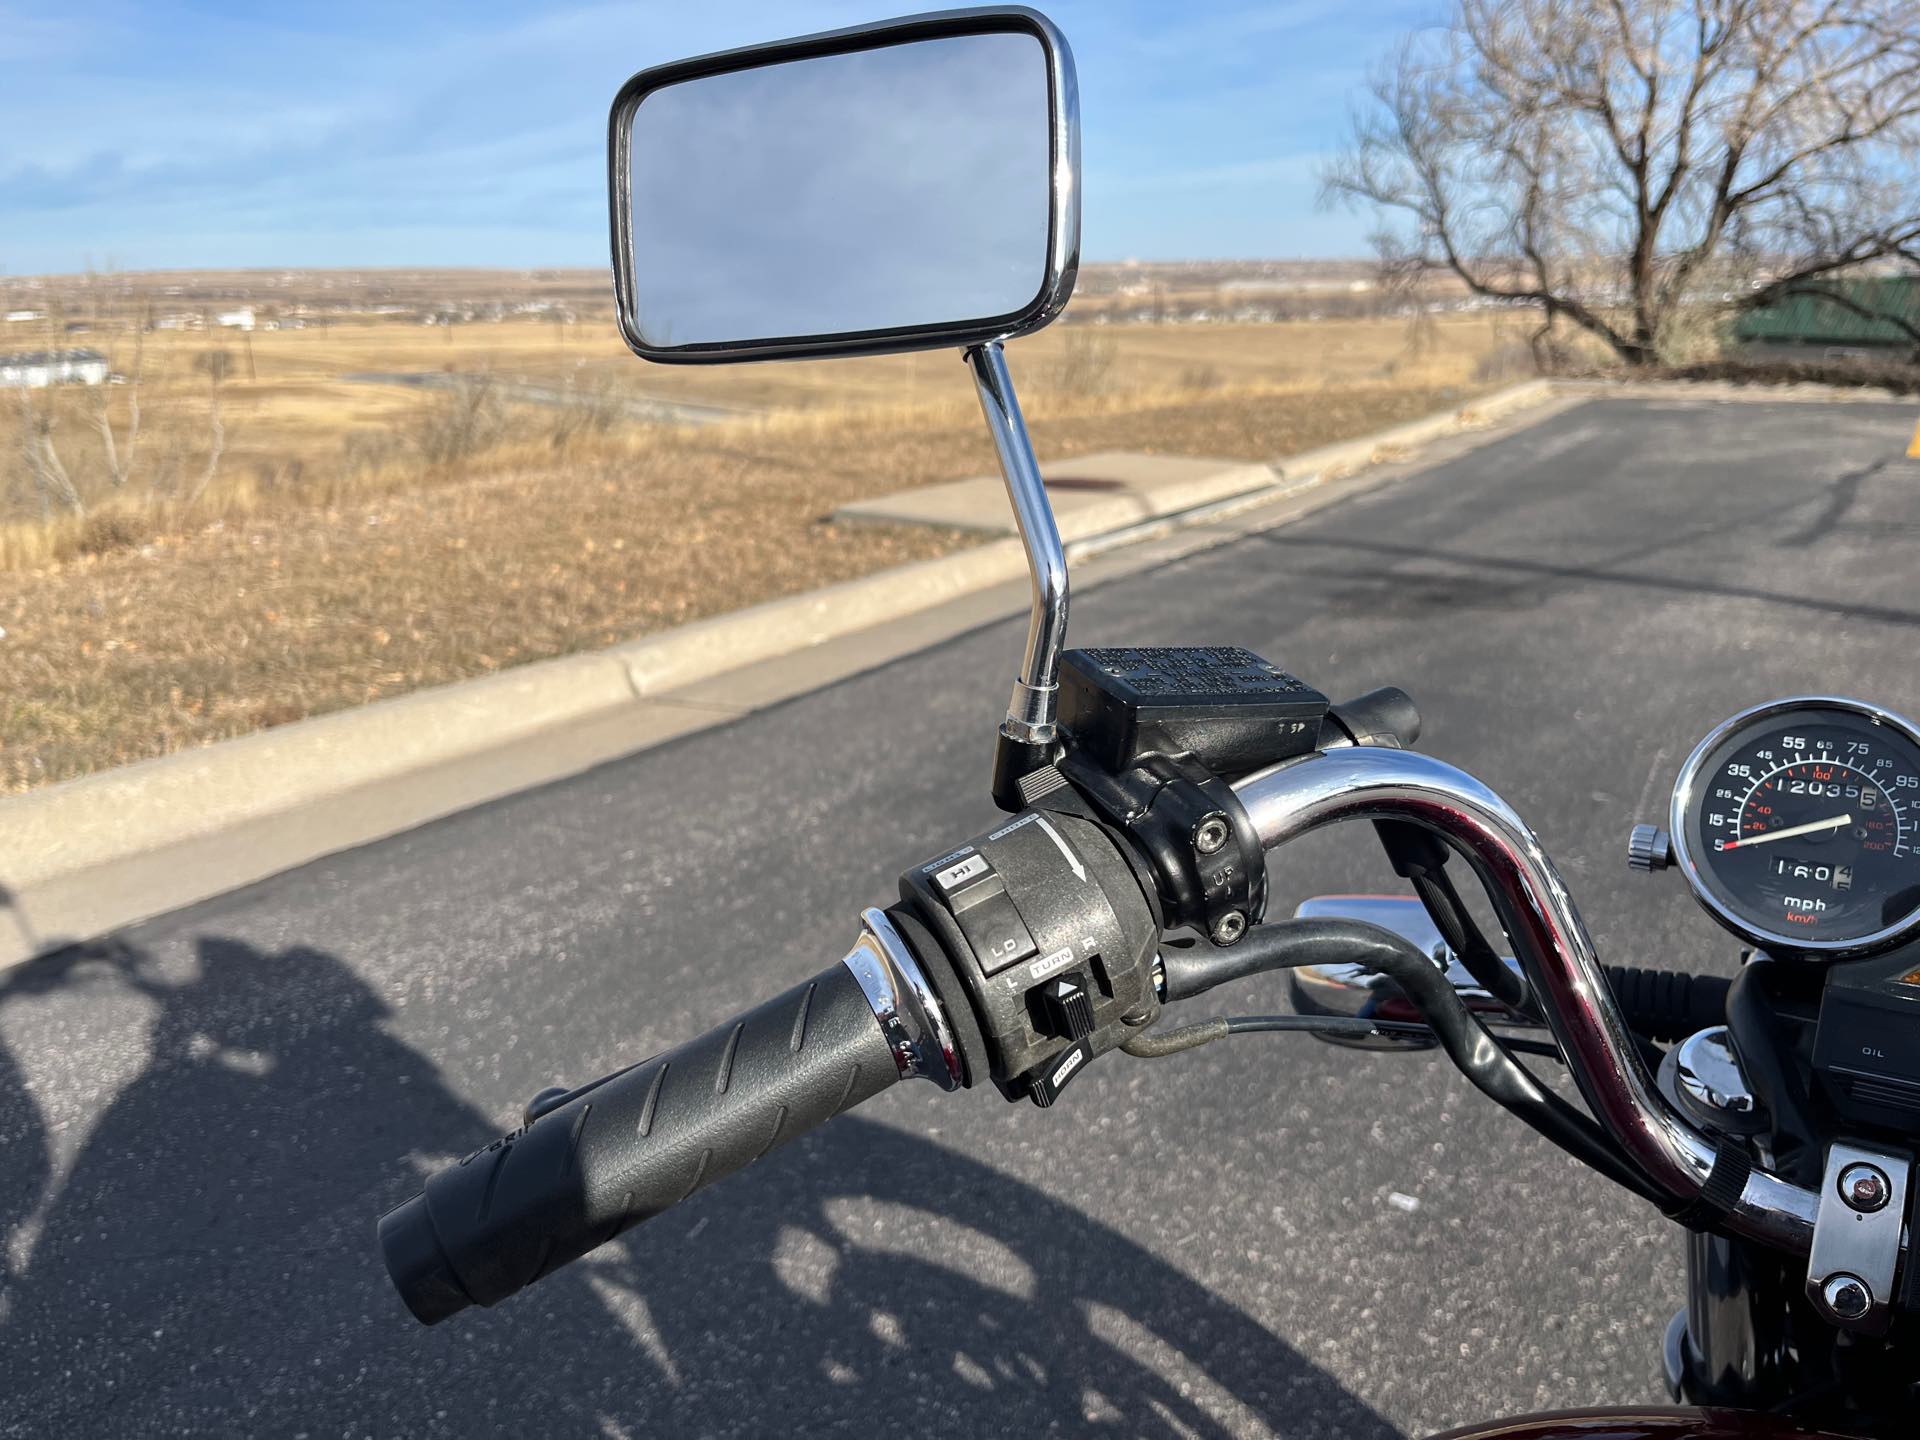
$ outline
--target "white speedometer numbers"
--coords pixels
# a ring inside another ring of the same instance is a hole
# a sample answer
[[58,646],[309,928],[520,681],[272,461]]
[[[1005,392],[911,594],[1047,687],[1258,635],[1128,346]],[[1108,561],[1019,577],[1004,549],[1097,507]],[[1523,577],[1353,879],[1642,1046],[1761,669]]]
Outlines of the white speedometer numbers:
[[1682,770],[1671,818],[1675,853],[1702,903],[1733,931],[1777,954],[1855,954],[1892,944],[1920,925],[1920,736],[1900,717],[1860,702],[1832,699],[1779,701],[1734,718],[1705,739]]

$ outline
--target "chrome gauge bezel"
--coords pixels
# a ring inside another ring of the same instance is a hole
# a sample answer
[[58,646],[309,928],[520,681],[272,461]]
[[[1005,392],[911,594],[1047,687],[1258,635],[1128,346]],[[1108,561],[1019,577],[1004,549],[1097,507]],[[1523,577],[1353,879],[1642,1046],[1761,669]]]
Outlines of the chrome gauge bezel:
[[1777,958],[1835,960],[1871,954],[1894,946],[1920,934],[1920,905],[1894,923],[1866,936],[1821,942],[1753,925],[1713,894],[1702,877],[1700,860],[1691,843],[1691,812],[1705,762],[1735,733],[1777,715],[1808,709],[1845,711],[1898,734],[1920,749],[1920,729],[1902,716],[1881,706],[1848,697],[1817,695],[1778,699],[1742,711],[1718,725],[1699,742],[1681,768],[1669,806],[1668,827],[1674,858],[1697,902],[1726,929]]

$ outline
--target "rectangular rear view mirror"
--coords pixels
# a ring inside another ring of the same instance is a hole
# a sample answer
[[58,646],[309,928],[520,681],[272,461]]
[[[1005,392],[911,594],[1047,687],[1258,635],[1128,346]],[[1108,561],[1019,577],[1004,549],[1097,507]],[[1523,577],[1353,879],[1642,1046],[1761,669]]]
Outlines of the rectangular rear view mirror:
[[981,346],[1035,330],[1057,316],[1071,294],[1078,263],[1079,215],[1077,102],[1071,54],[1053,24],[1033,10],[1008,8],[943,12],[694,58],[643,71],[625,84],[612,107],[609,151],[613,263],[619,324],[629,348],[648,360],[688,364]]

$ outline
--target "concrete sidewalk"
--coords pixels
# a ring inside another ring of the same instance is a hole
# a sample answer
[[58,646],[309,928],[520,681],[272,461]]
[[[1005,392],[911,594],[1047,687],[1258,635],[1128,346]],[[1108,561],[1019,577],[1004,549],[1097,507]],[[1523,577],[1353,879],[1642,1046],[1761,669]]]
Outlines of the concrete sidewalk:
[[[1074,541],[1269,487],[1275,482],[1275,470],[1265,464],[1228,460],[1163,456],[1115,451],[1042,465],[1043,478],[1063,540]],[[1018,534],[1003,478],[995,474],[914,488],[840,507],[832,516],[837,522],[907,524],[977,530],[1000,535]]]

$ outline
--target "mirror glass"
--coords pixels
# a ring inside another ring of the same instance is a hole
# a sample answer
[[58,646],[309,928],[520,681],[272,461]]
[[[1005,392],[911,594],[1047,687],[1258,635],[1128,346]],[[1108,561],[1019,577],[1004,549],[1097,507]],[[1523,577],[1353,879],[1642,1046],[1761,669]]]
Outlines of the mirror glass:
[[1037,36],[1023,31],[950,35],[751,66],[669,84],[646,93],[632,113],[629,148],[631,337],[650,347],[749,345],[780,339],[965,324],[1016,314],[1032,305],[1047,283],[1052,201],[1052,110],[1047,53]]

